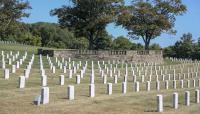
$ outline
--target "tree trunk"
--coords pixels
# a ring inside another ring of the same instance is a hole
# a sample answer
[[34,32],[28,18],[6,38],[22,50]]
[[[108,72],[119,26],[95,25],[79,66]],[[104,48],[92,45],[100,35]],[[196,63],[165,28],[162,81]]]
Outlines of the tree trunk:
[[89,38],[89,50],[93,50],[94,48],[93,44],[94,45],[93,39],[93,35],[94,34],[90,33]]
[[151,38],[147,38],[147,36],[145,41],[144,39],[145,46],[145,50],[149,50],[149,47]]
[[89,50],[93,50],[93,41],[89,40]]
[[145,50],[149,50],[149,44],[147,43],[145,43]]

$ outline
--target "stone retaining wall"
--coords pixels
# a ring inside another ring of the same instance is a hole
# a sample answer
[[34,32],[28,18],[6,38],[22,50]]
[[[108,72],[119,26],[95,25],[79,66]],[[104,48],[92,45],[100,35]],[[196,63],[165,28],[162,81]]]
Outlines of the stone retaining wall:
[[163,55],[161,50],[155,50],[157,51],[152,50],[146,51],[142,50],[144,51],[123,50],[43,50],[39,49],[38,52],[38,54],[46,55],[49,54],[49,56],[57,57],[61,57],[68,58],[68,57],[75,58],[90,59],[95,60],[93,59],[100,60],[116,60],[125,61],[130,62],[128,61],[139,63],[146,63],[144,62],[153,63],[163,63]]

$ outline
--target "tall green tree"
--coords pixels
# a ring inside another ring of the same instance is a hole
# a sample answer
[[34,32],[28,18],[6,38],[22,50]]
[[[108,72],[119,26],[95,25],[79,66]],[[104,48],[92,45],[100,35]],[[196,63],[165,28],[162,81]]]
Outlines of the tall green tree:
[[174,46],[170,46],[165,48],[164,51],[164,56],[170,57],[183,58],[198,59],[200,59],[199,56],[200,58],[200,48],[198,44],[199,43],[194,43],[194,41],[192,37],[192,34],[190,33],[184,33],[180,38],[180,40],[176,42]]
[[175,46],[169,46],[165,48],[164,48],[163,52],[163,56],[166,57],[176,57],[176,53],[174,47]]
[[199,36],[197,43],[200,48],[200,38]]
[[150,45],[149,49],[152,50],[161,50],[162,49],[160,45],[155,43],[151,45]]
[[164,50],[164,56],[167,57],[185,58],[190,59],[196,59],[200,60],[200,48],[199,41],[200,41],[198,38],[197,42],[194,42],[193,37],[192,39],[192,34],[190,33],[184,33],[180,39],[180,40],[175,43],[175,45],[167,47]]
[[101,49],[106,50],[110,49],[112,45],[112,41],[113,37],[112,35],[109,35],[105,30],[104,34],[103,34],[98,38],[96,38],[95,43],[95,49]]
[[113,21],[115,17],[119,12],[119,8],[124,4],[123,1],[124,0],[70,0],[72,1],[72,5],[71,6],[67,5],[64,5],[63,7],[55,9],[51,11],[51,15],[54,15],[58,17],[60,25],[64,28],[67,27],[71,30],[75,32],[76,37],[84,37],[88,38],[89,42],[89,49],[94,49],[95,45],[95,42],[96,38],[101,38],[98,36],[101,36],[104,32],[106,27],[108,23],[113,22]]
[[77,49],[82,49],[80,50],[84,49],[88,49],[89,45],[89,42],[87,38],[83,37],[79,38],[76,38],[75,40],[72,48]]
[[142,38],[145,44],[145,49],[148,50],[149,48],[150,41],[158,36],[159,36],[164,32],[168,33],[173,34],[177,31],[173,30],[174,24],[176,19],[175,16],[183,14],[186,10],[186,5],[182,4],[182,0],[133,0],[132,5],[124,7],[122,11],[122,12],[118,17],[116,24],[118,25],[122,25],[123,27],[129,31],[129,36],[130,34],[131,38],[136,39]]
[[176,57],[181,58],[190,58],[192,54],[194,51],[194,43],[193,45],[194,40],[192,38],[192,34],[190,33],[186,33],[188,34],[182,34],[184,35],[180,38],[181,40],[176,42],[174,48],[176,53]]
[[42,44],[41,46],[49,47],[62,48],[75,48],[74,45],[75,41],[76,43],[73,33],[69,32],[67,28],[64,29],[60,28],[58,24],[52,23],[38,22],[40,23],[35,23],[30,25],[30,30],[29,30],[34,36],[38,36],[41,37],[41,44]]
[[6,37],[11,34],[15,32],[16,28],[18,28],[20,24],[19,25],[19,20],[23,17],[28,17],[29,15],[30,14],[26,13],[26,10],[32,8],[30,7],[28,2],[24,0],[0,0],[0,37],[1,39],[6,40]]
[[132,43],[128,40],[130,39],[128,39],[123,36],[120,36],[116,38],[113,42],[113,49],[120,50],[130,50],[132,47]]
[[[22,40],[21,42],[29,45],[37,46],[41,46],[41,37],[37,36],[32,36],[34,35],[29,32],[23,32],[25,33],[20,33],[20,35],[16,37],[20,37]],[[17,39],[19,38],[15,38]]]

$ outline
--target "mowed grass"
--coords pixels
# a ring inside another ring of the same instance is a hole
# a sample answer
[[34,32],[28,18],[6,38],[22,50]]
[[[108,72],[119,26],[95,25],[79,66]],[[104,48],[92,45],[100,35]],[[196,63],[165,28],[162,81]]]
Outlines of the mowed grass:
[[[9,80],[5,80],[3,77],[3,69],[0,70],[0,114],[141,114],[145,113],[148,114],[152,114],[156,113],[156,95],[161,93],[164,97],[164,114],[172,114],[176,113],[181,114],[199,114],[200,110],[200,104],[196,104],[194,101],[194,95],[195,89],[198,89],[198,87],[194,88],[186,88],[186,83],[184,83],[184,89],[180,89],[179,82],[177,82],[177,90],[172,89],[172,82],[169,82],[169,90],[164,90],[164,83],[160,82],[161,84],[161,90],[157,91],[155,88],[155,77],[152,77],[151,90],[150,92],[145,91],[145,87],[147,78],[145,76],[145,82],[140,84],[141,88],[139,93],[134,91],[134,86],[131,75],[128,77],[127,94],[122,94],[121,84],[123,80],[124,70],[121,71],[121,76],[118,80],[118,84],[114,84],[113,81],[113,77],[108,77],[107,83],[108,82],[113,83],[113,95],[106,95],[106,86],[108,85],[102,83],[102,78],[99,77],[96,61],[95,62],[95,97],[90,99],[89,95],[89,81],[90,67],[91,61],[88,61],[88,69],[83,79],[81,79],[81,84],[77,85],[75,76],[79,73],[79,69],[77,73],[73,75],[73,79],[69,79],[67,74],[65,74],[65,85],[60,87],[59,82],[59,75],[63,74],[63,71],[57,67],[55,74],[51,73],[46,57],[43,57],[43,62],[46,73],[48,77],[48,86],[50,89],[50,103],[46,105],[35,106],[33,103],[34,97],[40,94],[41,87],[40,84],[39,58],[36,54],[35,59],[28,81],[26,79],[26,86],[23,90],[18,88],[18,77],[22,75],[26,66],[30,60],[32,53],[33,52],[29,51],[28,56],[26,60],[20,68],[15,74],[11,74]],[[71,101],[67,100],[67,85],[75,85],[75,100]],[[176,111],[172,107],[172,92],[179,92],[179,107]],[[191,107],[184,106],[184,91],[191,91]],[[7,49],[6,53],[10,50],[14,50],[18,51],[16,47],[12,49],[6,48],[1,48],[0,49],[1,50]],[[22,48],[20,51],[20,55],[24,55],[24,51]],[[50,59],[55,63],[55,57]],[[168,61],[165,65],[172,64],[167,60]],[[11,69],[11,66],[7,65],[6,67]],[[130,67],[129,65],[129,74],[131,74]],[[171,63],[173,64],[179,64],[181,63]],[[137,80],[139,81],[142,79],[138,78]],[[84,59],[82,63],[84,66]],[[186,71],[187,67],[183,70]],[[76,60],[76,62],[80,60]]]
[[0,43],[0,50],[3,51],[1,50],[7,51],[11,51],[15,52],[20,51],[22,52],[27,51],[27,52],[37,54],[37,50],[40,49],[51,49],[53,48],[44,47],[32,46],[28,45],[16,44],[10,43],[12,44],[4,44]]

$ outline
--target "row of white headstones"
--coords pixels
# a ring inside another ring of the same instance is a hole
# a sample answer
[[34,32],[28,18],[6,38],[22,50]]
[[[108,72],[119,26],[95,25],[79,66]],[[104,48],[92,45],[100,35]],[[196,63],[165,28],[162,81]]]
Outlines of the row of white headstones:
[[[19,88],[24,88],[25,86],[25,78],[26,80],[29,76],[32,64],[33,64],[34,59],[34,55],[32,55],[32,57],[28,65],[27,64],[27,69],[25,69],[24,76],[20,76],[19,79]],[[40,103],[45,104],[49,103],[49,88],[47,87],[42,87],[40,96],[39,97],[38,96],[36,101],[39,106]],[[94,66],[92,61],[92,68],[90,77],[89,94],[90,97],[94,97],[95,95],[94,75]],[[42,60],[42,56],[40,56],[40,62],[41,80],[42,86],[47,86],[47,78],[45,74],[45,69],[44,71]],[[126,63],[125,71],[124,82],[122,82],[122,93],[124,93],[125,95],[127,88],[127,82],[128,70],[127,65]],[[103,73],[101,73],[105,70],[106,70],[112,72],[112,68],[111,68],[108,70],[108,67],[105,67],[107,65],[105,63],[104,67],[103,71],[98,61],[98,66],[101,78],[102,76],[104,84],[106,84],[106,75]],[[68,98],[69,100],[73,100],[74,98],[74,87],[73,85],[69,85],[68,88]],[[81,71],[82,72],[81,75],[77,75],[76,80],[77,80],[76,83],[79,84],[80,84],[80,80],[82,76],[82,79],[87,69],[87,63],[86,61],[85,65]],[[135,84],[135,91],[138,92],[140,87],[139,88],[139,83],[135,78],[136,76],[134,72],[133,67],[131,67],[132,69],[133,77]],[[70,68],[70,64],[68,64],[69,72],[69,77],[72,78],[72,74],[74,73],[75,74],[77,72],[72,72],[77,66],[77,69],[79,69],[79,65],[81,66],[81,62],[78,63],[80,64],[76,66],[75,65],[75,64],[72,65],[74,69],[73,70]],[[112,83],[107,83],[107,94],[110,95],[112,94]],[[47,56],[47,58],[51,67],[49,68],[54,69],[55,67],[51,61],[50,57]],[[64,75],[60,75],[60,85],[64,85]],[[150,91],[150,84],[151,80],[149,81],[147,81],[146,88],[147,91]],[[158,91],[160,89],[159,85],[159,81],[157,79],[156,83],[156,87]],[[173,88],[176,89],[176,81],[174,77],[173,80]],[[5,64],[4,57],[5,56],[2,51],[2,64]],[[27,54],[26,52],[22,59],[19,59],[23,61],[22,62],[27,58]],[[166,79],[165,84],[165,88],[168,89],[168,82]],[[115,81],[113,82],[117,83],[117,75],[115,75],[114,78]],[[140,74],[140,70],[136,70],[139,68],[137,66],[135,70]],[[183,88],[183,80],[181,80],[181,88]],[[16,59],[17,59],[19,55],[19,53],[18,53],[15,55]],[[195,75],[196,77],[200,74],[197,72],[195,72]],[[142,75],[142,82],[145,82],[143,81],[145,75]],[[193,80],[193,87],[195,87],[195,80]],[[187,87],[189,87],[189,79],[187,82]],[[57,60],[56,63],[60,63],[58,65],[59,67],[61,63]],[[155,71],[157,71],[161,70],[160,66],[157,68],[160,69]],[[198,71],[198,69],[194,70],[191,69],[191,71]],[[10,59],[8,55],[7,58],[10,62]],[[6,70],[8,69],[5,69],[5,78],[6,76]],[[12,66],[12,71],[15,71],[15,68],[14,70]],[[66,73],[66,69],[62,72]],[[156,72],[156,77],[158,77],[158,75]],[[64,70],[65,68],[67,66],[64,66]],[[199,79],[198,82],[199,83],[200,83]],[[113,67],[116,68],[117,70],[117,67]],[[12,55],[12,53],[9,54]],[[199,64],[196,65],[199,66]],[[153,67],[149,68],[152,69],[152,68]],[[169,67],[170,69],[172,68],[170,67]],[[143,68],[142,71],[144,71]],[[121,71],[119,70],[118,70],[119,72]],[[111,74],[110,77],[112,77]]]
[[[92,68],[90,76],[89,92],[89,96],[92,97],[96,96],[95,95],[94,75],[94,70],[93,63],[92,61]],[[74,98],[74,87],[73,85],[69,85],[68,88],[68,98],[69,100],[73,100]],[[43,68],[42,59],[41,55],[40,58],[40,69],[42,73],[41,73],[43,78],[41,79],[43,80],[42,83],[44,82],[45,83],[41,85],[46,85],[46,75],[44,75],[45,71]],[[41,93],[41,99],[44,99],[44,96],[48,96],[45,98],[49,98],[49,88],[47,87],[43,87]],[[107,92],[110,96],[112,93],[112,83],[108,83],[107,86]],[[51,61],[51,60],[47,55],[47,58],[51,67],[49,68],[53,69],[52,73],[55,73],[55,67]],[[127,81],[123,80],[125,81],[122,84],[122,93],[126,93]],[[60,85],[64,85],[64,75],[60,75]],[[77,75],[76,78],[76,83],[79,84],[80,82],[80,77],[84,77],[83,76]],[[69,78],[72,78],[72,70],[69,64]],[[135,88],[136,91],[139,91],[139,82],[136,82],[135,85],[136,85]],[[150,81],[148,81],[147,84],[147,90],[150,90]],[[83,66],[83,73],[85,73],[85,69],[87,69],[87,61],[84,68]],[[175,90],[176,86],[176,80],[174,80],[173,83],[173,87]],[[159,85],[158,81],[157,80],[156,87],[158,91]],[[104,85],[105,83],[106,75],[102,76],[102,75],[100,76],[104,78]],[[165,81],[166,88],[168,88],[168,81]],[[195,88],[195,80],[193,80],[193,85]],[[126,73],[124,74],[127,74],[127,64],[126,67]],[[117,82],[116,79],[117,79],[115,74],[115,82]],[[183,85],[183,80],[180,81],[182,82],[181,84]],[[198,74],[196,71],[196,78]],[[187,81],[188,83],[188,88],[189,86],[189,81]],[[99,62],[98,61],[98,66],[100,66]],[[101,67],[99,67],[101,73]],[[126,78],[129,75],[125,75]],[[46,102],[42,104],[46,104],[48,102]],[[46,91],[48,93],[43,93]],[[50,100],[46,100],[44,101],[48,101]],[[60,64],[57,65],[60,66]],[[63,68],[61,67],[60,67],[61,69]],[[200,83],[200,82],[198,79],[199,83]],[[57,63],[57,58],[56,61]],[[65,69],[64,72],[65,74]],[[75,68],[74,66],[73,68]],[[74,73],[76,73],[75,71]],[[182,85],[181,87],[183,87]],[[199,64],[198,65],[199,67]]]
[[0,41],[0,44],[12,44],[17,45],[15,44],[20,45],[27,45],[24,43],[19,43],[15,41]]
[[[16,73],[16,70],[20,68],[20,67],[26,59],[27,57],[27,52],[24,52],[26,53],[22,56],[23,57],[19,59],[19,55],[20,55],[19,51],[15,54],[14,55],[12,51],[9,52],[11,53],[7,53],[5,58],[4,50],[3,52],[2,50],[1,55],[2,60],[1,63],[2,63],[1,66],[3,70],[4,68],[4,79],[9,79],[10,77],[10,73]],[[11,65],[12,66],[11,70],[11,72],[9,68],[6,68],[6,58],[8,61],[8,65]],[[17,64],[11,64],[15,62]]]
[[[157,112],[163,112],[164,110],[163,95],[162,94],[158,94],[156,98],[157,100]],[[177,92],[174,92],[172,96],[172,106],[174,109],[178,109],[179,101],[179,97],[177,96],[179,96]],[[184,105],[189,106],[190,106],[190,91],[185,91],[184,100]],[[200,99],[199,94],[200,96],[199,89],[196,89],[195,92],[195,103],[199,103]]]
[[[6,63],[5,58],[4,51],[2,51],[2,69],[4,69],[4,79],[6,79],[6,80],[10,78],[10,72],[11,73],[16,73],[16,70],[20,68],[20,67],[26,59],[27,57],[27,52],[25,52],[25,53],[22,57],[22,58],[18,60],[19,55],[19,51],[16,53],[18,54],[12,55],[12,51],[10,51],[10,56],[11,56],[10,58],[8,54],[7,53],[8,64],[12,66],[11,71],[11,72],[10,71],[10,69],[8,68],[6,68]],[[32,66],[32,65],[34,61],[34,54],[33,54],[31,59],[26,67],[26,69],[24,69],[24,76],[20,76],[20,80],[23,82],[22,80],[26,79],[24,78],[29,78],[30,73]],[[14,62],[17,64],[12,64],[12,62]]]

